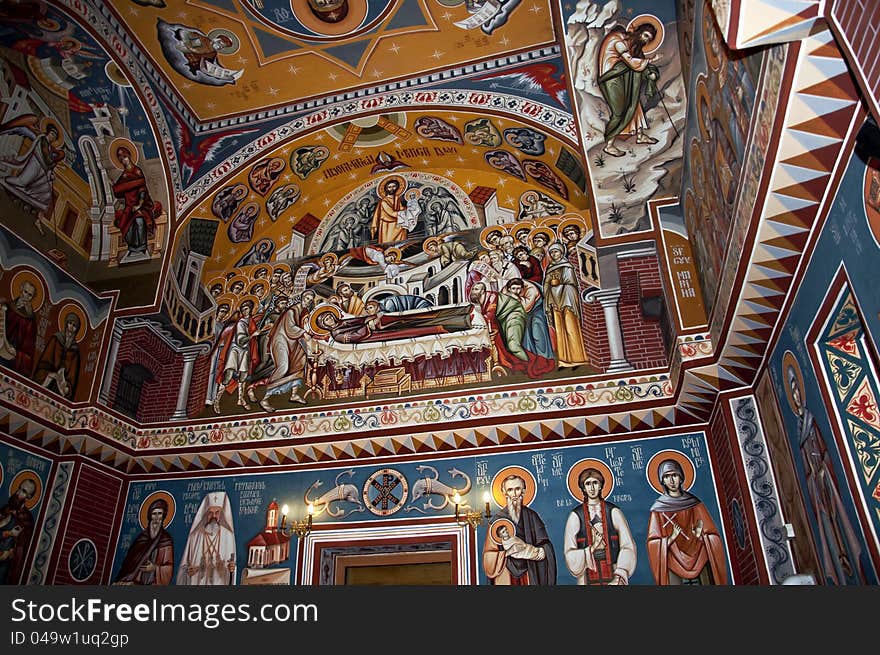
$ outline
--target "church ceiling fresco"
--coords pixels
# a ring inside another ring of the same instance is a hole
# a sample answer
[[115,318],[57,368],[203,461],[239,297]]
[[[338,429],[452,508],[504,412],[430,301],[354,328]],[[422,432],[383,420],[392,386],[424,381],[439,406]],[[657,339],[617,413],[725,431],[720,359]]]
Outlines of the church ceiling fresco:
[[514,0],[487,5],[443,0],[406,0],[398,2],[275,0],[216,1],[183,0],[114,0],[106,9],[127,25],[159,74],[172,86],[200,121],[255,111],[256,106],[262,109],[435,70],[453,68],[474,60],[489,59],[556,40],[548,2],[524,4]]
[[[42,2],[4,2],[0,4],[0,58],[2,94],[0,133],[4,155],[0,168],[0,191],[6,200],[5,223],[51,260],[67,269],[96,291],[118,290],[120,306],[149,305],[155,301],[155,291],[170,232],[168,194],[165,171],[149,119],[131,81],[93,35],[62,10]],[[128,288],[118,286],[120,277],[133,282]]]
[[[728,197],[704,184],[690,189],[695,155],[728,192],[739,184],[752,112],[772,113],[777,104],[755,94],[762,58],[718,65],[708,6],[692,5],[682,18],[673,2],[477,2],[422,0],[306,4],[297,0],[116,0],[67,12],[37,1],[3,4],[3,60],[17,64],[3,79],[27,79],[26,91],[41,83],[32,60],[54,60],[62,72],[82,64],[86,77],[70,83],[68,102],[33,104],[32,138],[17,128],[13,149],[21,157],[42,131],[48,147],[50,115],[61,126],[54,177],[41,179],[57,192],[68,170],[76,173],[81,223],[63,212],[59,194],[51,221],[33,222],[40,210],[5,189],[20,215],[12,230],[117,309],[105,370],[78,393],[103,407],[63,418],[139,448],[199,445],[215,431],[206,424],[186,434],[163,428],[148,436],[121,426],[129,419],[149,424],[246,416],[288,418],[301,435],[342,435],[360,428],[559,412],[620,405],[619,420],[585,429],[616,431],[619,426],[666,427],[704,418],[710,394],[726,384],[718,366],[682,372],[715,352],[700,302],[684,307],[701,285],[681,288],[733,233],[736,249],[747,248],[742,201],[736,230],[713,232],[715,250],[661,236],[654,206],[675,203],[685,184],[699,208]],[[139,415],[117,403],[144,363],[137,350],[161,359],[165,349],[174,380],[140,378],[145,393],[191,381],[190,398],[171,398],[156,415]],[[640,74],[621,83],[603,52],[629,48],[645,64]],[[75,111],[77,100],[108,113],[106,131]],[[730,282],[717,270],[700,278],[707,297]],[[651,412],[650,402],[667,403],[678,393],[685,409]],[[619,100],[625,83],[639,84],[640,100]],[[706,74],[706,94],[687,87],[698,69]],[[12,5],[38,19],[31,23],[14,20]],[[105,317],[91,322],[100,335],[110,335]],[[696,111],[699,97],[710,99],[707,118]],[[73,138],[98,131],[93,148]],[[3,271],[11,298],[17,270]],[[283,439],[282,432],[267,426],[262,436]],[[221,432],[221,443],[250,436]],[[684,206],[680,223],[697,225]],[[69,54],[68,31],[81,46]],[[631,416],[622,405],[643,402]],[[31,96],[53,97],[41,87]]]

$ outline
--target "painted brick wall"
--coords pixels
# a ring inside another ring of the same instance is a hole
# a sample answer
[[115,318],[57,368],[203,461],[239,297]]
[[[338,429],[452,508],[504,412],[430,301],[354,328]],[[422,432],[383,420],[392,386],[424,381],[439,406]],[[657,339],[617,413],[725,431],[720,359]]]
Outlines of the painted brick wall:
[[[107,584],[111,571],[113,551],[115,544],[114,523],[123,487],[122,479],[87,465],[80,465],[71,484],[66,516],[62,524],[62,530],[56,543],[52,566],[47,578],[54,585],[76,584]],[[97,564],[91,577],[79,583],[70,575],[68,561],[71,550],[75,543],[84,538],[90,539],[97,548]]]
[[861,70],[863,78],[861,82],[866,86],[863,90],[874,98],[874,108],[878,107],[876,100],[880,95],[880,3],[876,0],[834,0],[831,13],[838,23],[852,56]]
[[582,332],[584,337],[586,353],[590,361],[591,366],[600,371],[605,372],[610,362],[610,349],[605,324],[604,313],[600,303],[596,302],[582,303]]
[[641,298],[662,295],[662,283],[658,263],[656,256],[622,258],[618,263],[621,287],[621,295],[619,305],[620,324],[623,335],[626,358],[633,367],[640,369],[667,366],[667,361],[660,322],[643,317],[641,307]]
[[735,439],[735,435],[731,435],[722,411],[716,411],[709,430],[708,441],[718,487],[721,510],[724,522],[735,584],[761,584],[758,570],[759,564],[754,548],[750,529],[746,528],[744,546],[740,546],[733,530],[733,502],[735,498],[748,522],[753,525],[752,506],[746,491],[742,489],[735,462],[740,460],[734,453],[731,438]]
[[194,367],[190,387],[190,393],[187,406],[187,412],[189,416],[196,416],[204,410],[210,371],[210,355],[206,354],[198,357],[194,363]]
[[[120,371],[123,366],[130,364],[140,364],[152,373],[153,379],[144,383],[136,420],[144,422],[166,421],[175,411],[183,368],[183,356],[177,353],[164,341],[147,328],[138,328],[123,332],[120,342],[116,366],[110,388],[110,404],[113,406],[117,391]],[[199,381],[203,400],[207,382],[206,373],[204,379]],[[197,396],[196,390],[191,387],[192,394]]]

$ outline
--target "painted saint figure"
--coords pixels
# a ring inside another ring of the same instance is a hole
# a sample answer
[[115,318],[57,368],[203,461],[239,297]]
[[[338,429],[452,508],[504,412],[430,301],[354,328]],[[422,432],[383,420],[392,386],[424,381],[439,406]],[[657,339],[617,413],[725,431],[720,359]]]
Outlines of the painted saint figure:
[[230,502],[226,492],[209,492],[204,498],[194,518],[179,566],[176,582],[179,585],[227,585],[234,584],[236,565],[236,548],[232,512]]
[[527,487],[525,480],[519,475],[511,474],[502,481],[501,490],[506,500],[506,506],[493,516],[492,523],[500,519],[510,521],[514,527],[514,535],[508,534],[499,544],[491,538],[491,529],[487,534],[482,555],[484,570],[491,584],[519,586],[556,585],[556,564],[555,553],[544,523],[538,514],[526,505],[524,498]]
[[684,471],[681,464],[674,459],[666,459],[660,463],[657,472],[658,479],[665,492],[656,499],[651,508],[647,542],[648,557],[656,585],[726,585],[727,576],[723,541],[705,505],[699,499],[684,488]]
[[63,318],[63,328],[52,336],[38,359],[33,376],[36,381],[48,389],[57,393],[69,399],[75,398],[80,372],[80,353],[77,339],[81,326],[81,319],[75,312],[71,311]]
[[114,583],[121,585],[167,585],[171,582],[173,567],[173,541],[171,535],[166,531],[164,522],[168,512],[168,501],[159,497],[149,505],[147,512],[147,524],[130,546]]
[[50,211],[54,203],[52,193],[56,166],[65,159],[64,150],[59,147],[62,143],[62,134],[58,125],[53,120],[45,119],[38,124],[38,118],[32,114],[25,114],[0,126],[0,135],[18,135],[30,139],[29,147],[21,155],[7,156],[0,159],[0,185],[38,211],[35,224],[39,232],[44,233],[40,220],[49,220]]
[[560,367],[574,367],[588,362],[585,350],[581,328],[581,320],[578,284],[575,270],[566,256],[565,247],[560,242],[555,242],[548,247],[550,263],[545,272],[544,287],[547,309],[556,333],[556,345]]
[[826,583],[840,585],[865,583],[860,561],[861,548],[860,541],[850,521],[841,496],[826,444],[811,412],[804,404],[800,376],[790,364],[785,371],[786,381],[790,389],[789,401],[798,418],[798,445],[806,481],[806,495],[818,532],[817,548]]
[[379,188],[378,193],[380,200],[375,208],[371,225],[371,237],[381,244],[399,242],[405,240],[408,234],[407,229],[400,225],[398,221],[399,213],[407,208],[407,204],[403,197],[404,188],[399,178],[394,177],[385,181]]
[[[11,301],[0,306],[0,312],[5,313],[5,335],[6,343],[14,349],[14,353],[10,352],[14,359],[12,366],[16,371],[26,376],[30,376],[34,368],[34,363],[37,327],[34,303],[37,292],[35,284],[29,280],[21,283],[18,295]],[[0,350],[0,357],[4,356]]]
[[161,204],[151,198],[143,170],[138,166],[129,147],[122,145],[115,150],[116,159],[122,168],[122,172],[113,184],[113,194],[119,203],[116,209],[114,224],[119,230],[128,247],[125,259],[134,256],[139,259],[148,255],[148,237],[154,234],[157,219],[163,210]]
[[10,489],[10,496],[7,502],[0,510],[0,584],[20,584],[28,549],[34,529],[33,515],[28,505],[37,493],[37,485],[33,478],[24,478],[14,491]]
[[627,585],[636,567],[637,551],[628,523],[622,511],[615,505],[603,497],[602,490],[606,483],[603,473],[595,468],[586,468],[579,473],[577,481],[578,488],[583,492],[583,502],[570,512],[564,531],[564,548],[566,565],[579,585]]
[[599,49],[599,71],[598,84],[610,111],[610,118],[606,126],[604,152],[618,158],[626,153],[616,145],[616,138],[621,135],[635,136],[637,144],[652,144],[658,141],[646,134],[648,125],[640,99],[643,83],[649,97],[658,94],[656,83],[659,78],[659,71],[653,62],[659,60],[659,55],[644,56],[644,48],[658,38],[658,29],[648,21],[635,26],[631,32],[620,26],[614,27],[604,38]]

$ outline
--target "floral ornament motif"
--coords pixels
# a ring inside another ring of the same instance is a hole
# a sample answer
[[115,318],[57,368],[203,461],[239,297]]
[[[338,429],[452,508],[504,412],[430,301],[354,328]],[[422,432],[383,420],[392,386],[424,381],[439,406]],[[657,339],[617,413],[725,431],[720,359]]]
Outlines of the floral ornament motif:
[[862,371],[861,367],[843,358],[830,353],[826,353],[839,397],[843,400]]
[[867,378],[865,378],[852,398],[846,409],[848,413],[858,418],[875,427],[880,428],[880,418],[878,418],[878,411],[877,404]]
[[248,437],[252,440],[262,440],[264,436],[264,431],[262,425],[253,425],[248,432]]
[[566,401],[569,406],[578,407],[584,406],[587,401],[583,394],[579,391],[571,391],[566,397]]
[[875,431],[867,430],[856,424],[852,420],[848,420],[848,427],[853,439],[856,452],[866,481],[870,481],[873,477],[880,462],[880,437]]
[[178,432],[174,437],[173,442],[175,446],[181,446],[186,445],[188,440],[185,432]]
[[435,422],[441,419],[441,414],[435,405],[429,405],[423,410],[422,415],[423,419],[427,422]]
[[532,411],[537,408],[537,403],[534,399],[529,396],[522,396],[517,403],[517,408],[519,411],[526,412]]
[[382,411],[380,417],[380,422],[385,425],[391,425],[396,424],[399,420],[397,415],[392,409],[385,407]]
[[475,416],[487,416],[490,412],[490,407],[483,399],[479,399],[473,402],[472,402],[469,408],[471,414]]
[[344,415],[341,415],[336,418],[333,425],[333,429],[338,432],[344,432],[350,429],[351,425],[351,421]]

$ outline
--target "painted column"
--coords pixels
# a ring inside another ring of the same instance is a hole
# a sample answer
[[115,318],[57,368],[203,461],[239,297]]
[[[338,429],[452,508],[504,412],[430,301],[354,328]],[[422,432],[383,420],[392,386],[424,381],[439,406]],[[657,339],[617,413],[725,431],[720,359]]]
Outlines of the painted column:
[[633,370],[632,365],[626,360],[622,333],[620,327],[618,304],[620,296],[620,288],[589,293],[585,298],[586,302],[598,301],[603,309],[611,359],[606,372],[613,373]]
[[123,328],[119,321],[116,321],[111,336],[109,350],[104,371],[103,379],[98,398],[99,402],[109,406],[109,395],[112,384],[113,376],[117,359]]
[[187,406],[191,381],[194,368],[194,363],[199,354],[200,350],[184,351],[182,355],[184,359],[184,365],[181,378],[179,392],[175,411],[170,418],[170,420],[183,420],[187,418]]

